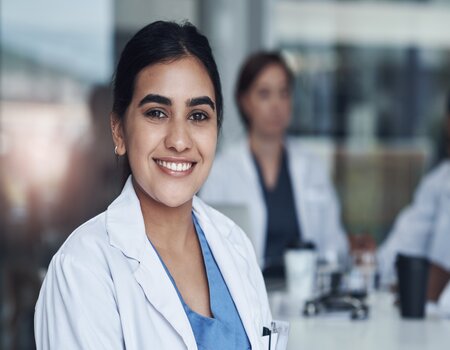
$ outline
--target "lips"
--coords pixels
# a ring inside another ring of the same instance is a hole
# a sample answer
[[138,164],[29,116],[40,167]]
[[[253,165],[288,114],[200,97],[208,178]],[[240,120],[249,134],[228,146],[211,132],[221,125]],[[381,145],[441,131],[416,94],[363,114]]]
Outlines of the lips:
[[155,161],[160,168],[167,173],[174,174],[184,174],[189,173],[192,169],[194,165],[195,167],[196,162],[184,161],[171,161],[159,159],[155,159]]

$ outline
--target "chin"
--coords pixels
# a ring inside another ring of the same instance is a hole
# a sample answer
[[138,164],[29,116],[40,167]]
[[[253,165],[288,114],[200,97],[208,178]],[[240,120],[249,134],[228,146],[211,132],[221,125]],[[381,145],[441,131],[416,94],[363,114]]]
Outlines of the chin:
[[193,195],[187,196],[189,195],[183,196],[179,196],[181,195],[175,196],[170,196],[164,195],[166,196],[161,196],[158,201],[162,204],[168,207],[173,208],[177,208],[187,203],[188,202],[192,201],[193,197]]
[[274,129],[269,129],[271,130],[267,130],[267,132],[265,134],[266,137],[271,138],[278,138],[283,136],[285,132],[285,130],[281,129],[282,130]]

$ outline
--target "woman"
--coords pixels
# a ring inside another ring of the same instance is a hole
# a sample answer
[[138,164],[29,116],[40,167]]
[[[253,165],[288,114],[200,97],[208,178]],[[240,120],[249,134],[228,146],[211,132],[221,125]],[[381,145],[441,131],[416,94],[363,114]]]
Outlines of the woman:
[[332,183],[327,172],[318,159],[305,152],[295,141],[287,138],[286,133],[291,117],[293,75],[280,55],[276,53],[262,52],[251,55],[243,65],[238,78],[235,96],[242,120],[247,129],[248,139],[227,150],[217,158],[207,182],[201,192],[202,198],[210,204],[225,203],[245,205],[249,209],[252,229],[250,236],[255,248],[259,263],[268,275],[280,275],[283,271],[283,253],[288,248],[313,243],[323,259],[336,261],[338,256],[346,253],[347,242],[339,220],[339,207]]
[[213,161],[222,115],[222,99],[219,75],[207,39],[190,24],[181,25],[159,21],[146,26],[129,41],[120,57],[115,76],[114,97],[111,125],[116,154],[129,162],[130,175],[120,196],[101,214],[78,228],[66,241],[52,260],[36,306],[35,323],[37,349],[260,349],[263,345],[262,328],[270,325],[271,318],[262,277],[249,241],[241,230],[228,219],[203,203],[195,194],[206,179]]

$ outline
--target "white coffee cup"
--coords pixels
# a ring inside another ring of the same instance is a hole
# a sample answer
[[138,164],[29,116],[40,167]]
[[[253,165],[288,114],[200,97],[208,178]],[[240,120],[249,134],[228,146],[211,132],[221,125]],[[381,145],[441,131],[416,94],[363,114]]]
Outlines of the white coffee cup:
[[288,249],[284,255],[284,259],[286,271],[287,289],[290,296],[302,300],[306,300],[311,299],[314,295],[317,254],[314,250],[306,249]]

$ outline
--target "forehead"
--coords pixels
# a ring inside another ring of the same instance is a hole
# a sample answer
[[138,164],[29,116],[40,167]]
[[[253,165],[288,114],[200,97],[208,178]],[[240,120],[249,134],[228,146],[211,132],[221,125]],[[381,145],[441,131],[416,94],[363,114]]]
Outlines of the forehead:
[[288,78],[285,70],[280,64],[273,63],[266,66],[258,75],[255,80],[254,84],[266,84],[270,85],[279,84],[288,84]]
[[208,96],[214,100],[214,88],[210,77],[204,65],[196,58],[189,56],[173,61],[153,64],[142,69],[137,76],[135,84],[135,89],[133,98],[139,98],[151,93],[155,93],[172,98],[188,98],[200,96]]

